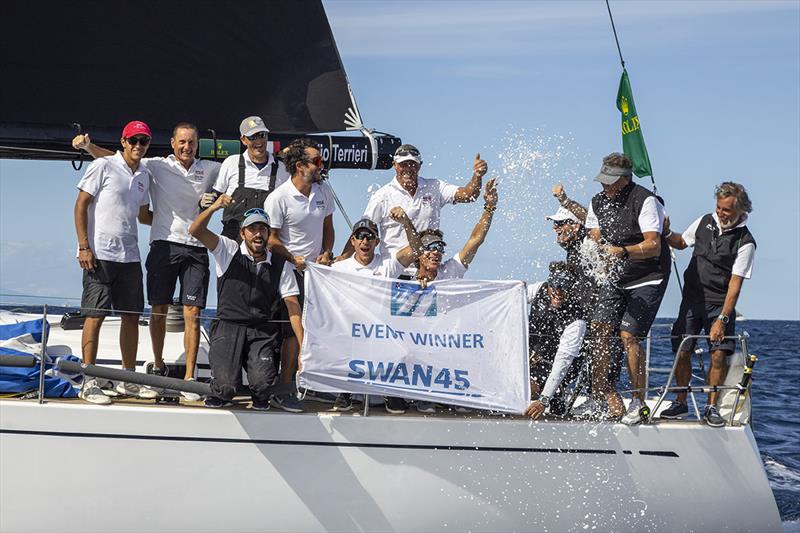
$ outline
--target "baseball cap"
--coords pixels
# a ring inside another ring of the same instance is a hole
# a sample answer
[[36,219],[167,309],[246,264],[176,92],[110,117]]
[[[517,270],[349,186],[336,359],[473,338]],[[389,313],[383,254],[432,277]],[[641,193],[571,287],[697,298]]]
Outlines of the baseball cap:
[[367,218],[363,218],[356,222],[353,226],[351,234],[352,235],[363,229],[372,232],[375,236],[379,236],[378,226],[371,220]]
[[432,233],[427,233],[421,237],[421,241],[423,248],[428,246],[433,243],[439,242],[446,247],[446,242],[439,235]]
[[152,138],[152,134],[150,128],[146,123],[139,121],[132,121],[127,123],[122,132],[122,137],[127,139],[136,135],[145,135]]
[[570,220],[576,222],[581,222],[572,212],[567,209],[563,207],[559,207],[555,214],[547,216],[546,219],[555,222]]
[[575,282],[574,276],[569,272],[565,270],[557,270],[549,275],[547,282],[548,286],[552,288],[567,291],[571,289]]
[[[603,164],[598,175],[594,179],[594,180],[607,185],[611,185],[620,179],[620,177],[632,175],[632,169],[613,165]],[[624,154],[613,153],[606,157],[615,155],[625,157]]]
[[244,213],[245,217],[242,223],[241,227],[243,228],[251,225],[257,223],[261,223],[269,225],[269,220],[268,216],[265,211],[259,208],[254,208],[249,210]]
[[269,131],[266,127],[262,118],[257,116],[249,116],[242,121],[240,125],[240,134],[245,137],[251,136],[259,132],[264,132],[268,133]]
[[400,163],[406,161],[412,160],[416,162],[421,165],[422,161],[419,150],[415,146],[408,144],[403,144],[396,150],[393,159],[395,163]]

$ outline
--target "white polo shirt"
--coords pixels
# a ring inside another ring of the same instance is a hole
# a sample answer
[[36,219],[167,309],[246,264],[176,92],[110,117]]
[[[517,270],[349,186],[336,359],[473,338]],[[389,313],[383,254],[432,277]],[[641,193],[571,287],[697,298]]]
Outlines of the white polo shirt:
[[[746,279],[751,279],[756,245],[750,242],[739,247],[732,268],[732,274],[739,276]],[[696,239],[696,234],[703,217],[701,216],[692,223],[682,235],[682,237],[687,246],[694,247]],[[720,234],[747,225],[748,214],[743,214],[741,219],[736,226],[724,230],[720,230]],[[715,211],[712,216],[719,230],[721,227],[721,223]]]
[[396,279],[404,272],[405,268],[397,259],[394,253],[388,259],[384,259],[380,256],[376,254],[368,265],[363,265],[357,261],[354,255],[347,259],[332,264],[332,269],[357,274],[378,276],[387,278]]
[[323,231],[323,224],[325,217],[332,214],[335,209],[333,195],[326,183],[313,183],[308,197],[301,193],[289,179],[282,185],[274,190],[266,199],[264,208],[269,217],[270,227],[279,230],[279,239],[293,256],[304,256],[308,262],[313,262],[322,253]]
[[[250,158],[248,151],[244,151],[245,172],[244,186],[248,188],[268,190],[272,165],[275,159],[273,154],[269,152],[266,165],[260,170]],[[239,164],[239,154],[235,154],[226,158],[223,162],[216,180],[212,188],[221,193],[232,195],[238,186]],[[279,160],[275,184],[276,189],[288,180],[290,176],[283,163]]]
[[90,165],[78,184],[78,188],[94,197],[88,207],[88,239],[96,259],[123,263],[140,262],[138,242],[137,217],[141,206],[149,205],[149,192],[150,174],[145,165],[140,164],[136,171],[132,171],[123,158],[121,152],[117,151],[114,155],[95,159]]
[[454,257],[444,262],[438,267],[437,274],[435,281],[451,279],[459,279],[463,278],[469,268],[461,262],[460,253],[457,253]]
[[397,206],[402,207],[418,231],[439,228],[441,208],[446,204],[454,202],[458,187],[436,179],[427,179],[419,176],[416,193],[413,197],[403,188],[395,177],[388,183],[373,193],[364,212],[363,217],[372,220],[379,226],[381,238],[380,247],[380,254],[387,258],[390,253],[396,252],[409,244],[403,226],[389,216],[390,210]]
[[[244,241],[239,245],[234,241],[223,236],[219,236],[219,241],[217,246],[212,252],[216,265],[216,271],[217,277],[221,277],[227,270],[237,250],[240,249],[243,255],[252,261],[254,260],[247,247]],[[287,261],[282,269],[278,289],[279,294],[282,299],[292,296],[299,295],[299,289],[296,278],[294,274],[294,267]],[[265,259],[256,264],[257,272],[271,264],[271,251],[267,250]]]
[[150,242],[162,240],[194,246],[202,247],[202,243],[190,235],[188,231],[189,226],[198,215],[200,211],[198,204],[202,194],[210,191],[219,173],[221,164],[217,162],[195,159],[190,169],[186,169],[174,155],[166,157],[146,158],[144,162],[151,175],[150,194],[153,206],[153,220],[150,232]]

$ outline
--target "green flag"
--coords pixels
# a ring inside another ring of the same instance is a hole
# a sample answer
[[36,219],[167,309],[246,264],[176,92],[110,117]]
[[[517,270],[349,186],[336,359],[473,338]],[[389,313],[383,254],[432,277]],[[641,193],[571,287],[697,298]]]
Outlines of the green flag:
[[623,147],[624,152],[632,161],[634,174],[639,177],[652,176],[652,170],[635,106],[632,91],[627,72],[623,69],[616,102],[617,107],[621,113],[621,124]]

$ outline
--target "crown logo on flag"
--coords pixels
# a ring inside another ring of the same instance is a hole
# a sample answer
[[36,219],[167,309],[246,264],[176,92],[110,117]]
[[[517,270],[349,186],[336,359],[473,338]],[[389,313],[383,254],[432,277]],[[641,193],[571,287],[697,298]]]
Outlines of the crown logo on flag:
[[627,98],[623,96],[621,99],[621,109],[623,114],[627,116],[629,111],[629,107],[628,103]]

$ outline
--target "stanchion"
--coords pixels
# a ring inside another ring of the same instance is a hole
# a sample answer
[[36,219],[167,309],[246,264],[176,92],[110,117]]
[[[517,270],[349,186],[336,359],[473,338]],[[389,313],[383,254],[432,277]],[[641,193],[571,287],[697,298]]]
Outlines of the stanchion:
[[38,391],[38,400],[39,404],[44,404],[44,387],[45,377],[46,355],[47,325],[48,327],[47,318],[47,304],[43,304],[43,309],[42,326],[41,339],[40,364],[40,371]]

